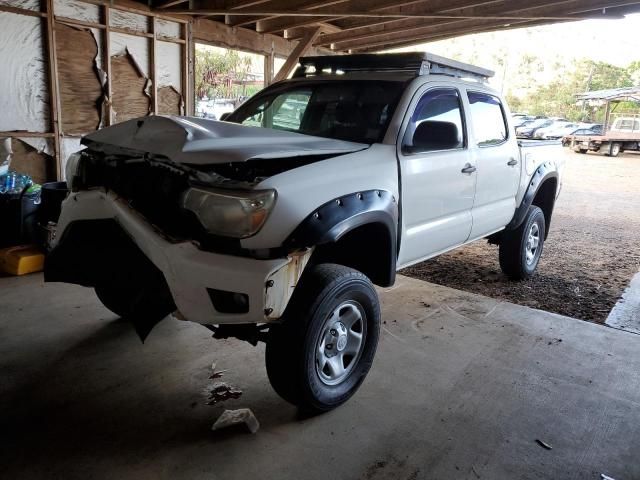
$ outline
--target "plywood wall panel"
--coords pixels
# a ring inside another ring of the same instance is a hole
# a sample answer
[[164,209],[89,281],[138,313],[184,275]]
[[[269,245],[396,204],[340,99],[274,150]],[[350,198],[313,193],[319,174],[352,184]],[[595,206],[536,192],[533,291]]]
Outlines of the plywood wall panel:
[[101,119],[101,107],[103,95],[103,89],[99,78],[95,61],[98,54],[98,48],[97,43],[91,31],[58,24],[56,28],[57,56],[58,60],[58,75],[62,121],[62,132],[67,133],[87,133],[99,128]]
[[147,92],[147,86],[148,80],[138,68],[130,54],[126,53],[125,55],[115,56],[111,57],[112,85],[112,103],[115,123],[148,115],[150,108],[150,98]]
[[158,114],[165,115],[179,115],[183,114],[184,105],[182,97],[177,90],[170,86],[158,88]]

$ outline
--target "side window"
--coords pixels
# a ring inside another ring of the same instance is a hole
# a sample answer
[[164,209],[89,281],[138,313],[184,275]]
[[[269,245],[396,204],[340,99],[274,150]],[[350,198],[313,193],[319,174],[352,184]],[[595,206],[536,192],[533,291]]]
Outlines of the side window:
[[479,146],[488,146],[501,144],[508,139],[508,130],[503,108],[499,99],[493,95],[476,92],[468,92],[468,97],[470,105],[470,115],[476,140]]
[[436,89],[427,91],[418,102],[408,125],[403,139],[402,148],[403,153],[410,154],[432,151],[455,149],[464,147],[464,126],[462,118],[462,110],[460,98],[458,91],[454,89]]

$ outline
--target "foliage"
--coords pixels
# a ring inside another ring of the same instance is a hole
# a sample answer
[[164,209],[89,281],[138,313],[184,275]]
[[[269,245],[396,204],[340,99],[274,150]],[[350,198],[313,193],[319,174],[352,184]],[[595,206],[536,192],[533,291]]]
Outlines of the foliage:
[[[507,100],[511,106],[512,111],[523,111],[535,115],[559,116],[576,121],[603,121],[604,113],[602,108],[584,106],[576,103],[575,94],[584,92],[615,88],[626,87],[640,84],[640,61],[633,62],[626,68],[619,67],[603,62],[585,60],[575,62],[563,71],[559,68],[557,78],[550,83],[532,88],[525,96],[520,98],[507,94]],[[527,70],[530,74],[537,62],[535,58],[523,58],[519,70]],[[637,105],[627,103],[623,103],[618,106],[617,111],[637,109]]]
[[252,93],[255,88],[249,87],[249,92],[241,85],[248,77],[251,67],[251,59],[246,56],[241,56],[239,52],[234,50],[226,50],[222,53],[214,50],[197,48],[195,66],[195,91],[197,98],[234,98],[242,94]]

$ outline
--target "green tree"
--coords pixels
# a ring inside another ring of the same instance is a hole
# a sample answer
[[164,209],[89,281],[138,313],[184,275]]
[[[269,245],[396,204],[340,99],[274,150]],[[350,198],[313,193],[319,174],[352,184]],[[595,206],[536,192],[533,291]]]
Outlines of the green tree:
[[234,50],[226,50],[223,54],[209,49],[197,48],[195,62],[195,89],[197,98],[212,97],[232,98],[238,91],[238,84],[241,84],[247,77],[251,68],[251,59],[245,56],[241,56],[239,52]]

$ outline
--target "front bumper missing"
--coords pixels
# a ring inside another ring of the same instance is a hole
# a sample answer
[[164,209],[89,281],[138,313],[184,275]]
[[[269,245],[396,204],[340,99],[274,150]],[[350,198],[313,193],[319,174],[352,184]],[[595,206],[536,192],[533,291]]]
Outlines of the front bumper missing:
[[[177,317],[203,324],[262,323],[276,321],[281,317],[311,255],[311,250],[295,252],[284,258],[262,260],[202,251],[190,241],[174,243],[167,240],[139,214],[113,192],[108,193],[101,189],[71,193],[64,202],[53,246],[54,250],[65,238],[65,230],[74,222],[104,219],[113,219],[152,263],[162,272],[178,310]],[[247,295],[249,302],[248,312],[243,313],[223,313],[215,310],[207,289],[235,292]]]

